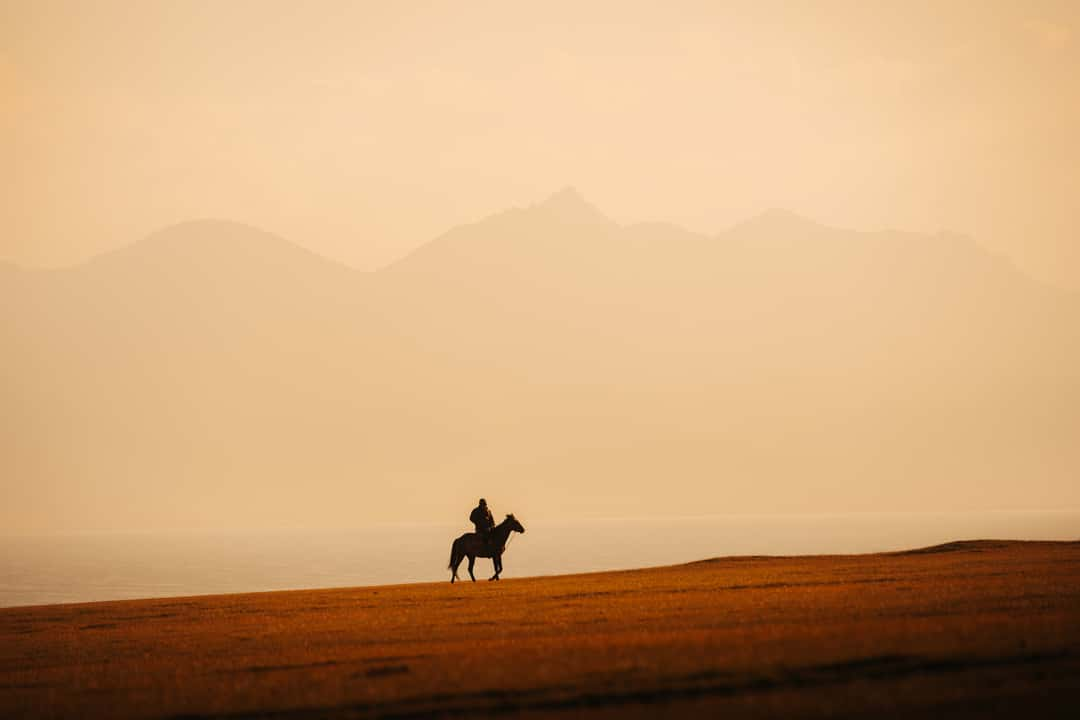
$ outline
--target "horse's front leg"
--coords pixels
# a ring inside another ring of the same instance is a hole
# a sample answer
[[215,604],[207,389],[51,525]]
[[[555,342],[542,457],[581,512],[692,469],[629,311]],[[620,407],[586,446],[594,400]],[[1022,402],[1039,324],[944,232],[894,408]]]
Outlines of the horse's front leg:
[[468,567],[468,571],[471,578],[474,583],[476,580],[473,570],[474,570],[475,559],[475,555],[469,555],[468,558],[469,562]]
[[495,574],[488,580],[498,581],[502,570],[501,553],[497,553],[499,554],[494,554],[492,558],[495,571]]

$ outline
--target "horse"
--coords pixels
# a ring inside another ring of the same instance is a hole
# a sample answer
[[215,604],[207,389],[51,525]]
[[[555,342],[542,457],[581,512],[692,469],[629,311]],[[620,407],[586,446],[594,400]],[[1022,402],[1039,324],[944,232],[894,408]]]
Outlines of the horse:
[[489,532],[487,543],[475,533],[465,533],[453,541],[448,569],[452,571],[451,584],[458,579],[457,569],[466,555],[469,560],[468,571],[472,581],[476,581],[473,570],[476,557],[492,558],[496,573],[488,580],[499,581],[502,570],[502,557],[511,532],[525,533],[525,529],[513,514],[508,514],[505,520],[497,525]]

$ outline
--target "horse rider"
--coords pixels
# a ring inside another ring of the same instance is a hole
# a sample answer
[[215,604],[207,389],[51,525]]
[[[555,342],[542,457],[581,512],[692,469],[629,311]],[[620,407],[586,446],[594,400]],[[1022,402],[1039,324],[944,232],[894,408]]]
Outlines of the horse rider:
[[491,512],[488,507],[486,499],[481,498],[476,508],[470,513],[469,520],[474,524],[476,532],[483,543],[487,546],[490,531],[496,526]]

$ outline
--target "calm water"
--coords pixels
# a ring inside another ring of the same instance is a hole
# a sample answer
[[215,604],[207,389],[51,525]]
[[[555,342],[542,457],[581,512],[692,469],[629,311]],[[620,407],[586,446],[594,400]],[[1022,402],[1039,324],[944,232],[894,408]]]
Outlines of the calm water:
[[[467,528],[456,525],[409,525],[339,531],[226,534],[179,533],[0,538],[0,606],[306,588],[348,586],[446,580],[450,541]],[[522,517],[528,533],[514,537],[504,561],[506,577],[655,566],[726,555],[759,554],[779,555],[871,552],[919,547],[957,539],[995,538],[1080,540],[1080,511],[1015,513],[720,516],[668,519],[627,519],[584,522],[532,522]],[[485,578],[492,572],[490,560],[478,560],[478,577]]]

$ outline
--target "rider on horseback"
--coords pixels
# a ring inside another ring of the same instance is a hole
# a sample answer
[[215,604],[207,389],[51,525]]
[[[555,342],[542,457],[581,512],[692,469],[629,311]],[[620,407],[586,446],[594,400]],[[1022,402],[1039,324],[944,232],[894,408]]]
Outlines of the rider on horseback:
[[481,498],[477,507],[470,513],[469,520],[475,525],[476,533],[486,546],[489,544],[489,533],[496,526],[491,512],[487,505],[486,499]]

